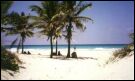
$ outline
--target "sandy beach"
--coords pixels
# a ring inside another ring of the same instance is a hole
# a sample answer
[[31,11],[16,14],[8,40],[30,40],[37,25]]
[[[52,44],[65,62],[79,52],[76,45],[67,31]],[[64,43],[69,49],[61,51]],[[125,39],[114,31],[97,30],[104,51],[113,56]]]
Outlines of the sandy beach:
[[[98,48],[98,49],[91,50],[87,49],[78,49],[76,50],[78,57],[78,59],[75,59],[71,58],[67,59],[64,57],[63,56],[65,56],[67,51],[66,49],[60,49],[62,54],[64,55],[62,56],[54,56],[53,59],[51,59],[49,57],[49,50],[43,51],[44,50],[39,51],[35,50],[31,50],[32,55],[17,54],[19,57],[23,62],[23,64],[19,65],[24,68],[20,68],[19,72],[13,73],[14,72],[9,72],[15,75],[13,76],[9,75],[8,72],[1,70],[2,78],[3,79],[23,80],[66,80],[71,79],[76,80],[74,79],[85,80],[113,80],[117,79],[122,80],[133,80],[134,78],[134,55],[130,57],[126,57],[118,62],[106,65],[105,64],[105,63],[116,49],[102,49]],[[72,50],[71,50],[72,52],[74,51]]]
[[134,80],[134,18],[134,1],[114,1],[110,2],[106,1],[60,1],[1,1],[1,80]]

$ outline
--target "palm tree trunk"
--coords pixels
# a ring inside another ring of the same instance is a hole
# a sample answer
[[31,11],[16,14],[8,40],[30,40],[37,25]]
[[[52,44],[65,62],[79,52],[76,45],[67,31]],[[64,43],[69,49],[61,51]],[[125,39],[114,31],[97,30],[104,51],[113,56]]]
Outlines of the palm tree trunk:
[[57,38],[56,40],[56,56],[57,54]]
[[52,41],[52,37],[51,35],[50,41],[51,47],[51,51],[50,58],[54,57],[53,56],[53,48]]
[[70,58],[70,39],[68,39],[68,51],[67,58]]
[[24,40],[24,37],[22,37],[22,54],[24,52],[24,48],[23,44]]
[[71,33],[72,21],[71,23],[72,20],[70,16],[69,17],[69,23],[67,35],[68,35],[68,51],[67,58],[70,58],[70,48],[71,40],[70,42],[71,38]]

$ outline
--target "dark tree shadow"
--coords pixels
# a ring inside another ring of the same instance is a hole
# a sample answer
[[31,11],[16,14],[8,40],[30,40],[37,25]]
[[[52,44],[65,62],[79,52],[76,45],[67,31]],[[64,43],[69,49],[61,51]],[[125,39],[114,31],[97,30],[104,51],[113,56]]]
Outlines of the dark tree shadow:
[[89,57],[79,57],[76,59],[80,59],[84,60],[88,59],[99,60],[97,58]]
[[66,56],[56,56],[51,59],[65,60],[71,60],[75,59],[80,60],[78,59],[83,60],[91,59],[94,60],[99,60],[97,58],[89,57],[83,57],[71,58],[66,58]]
[[[40,54],[36,55],[37,56],[40,58],[47,58],[60,60],[73,60],[73,59],[77,60],[81,59],[79,60],[88,60],[86,59],[98,60],[97,58],[91,57],[83,57],[71,58],[66,58],[66,55],[60,55],[62,56],[56,55],[52,57],[54,58],[50,58],[50,55],[45,55],[41,54],[39,55]],[[36,56],[35,55],[34,53],[33,56]]]

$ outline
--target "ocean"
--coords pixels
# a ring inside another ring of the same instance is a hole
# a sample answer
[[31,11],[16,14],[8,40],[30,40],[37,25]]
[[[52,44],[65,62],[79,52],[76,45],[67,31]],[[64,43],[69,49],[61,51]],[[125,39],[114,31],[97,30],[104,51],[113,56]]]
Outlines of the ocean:
[[[72,43],[71,48],[75,48],[74,47],[77,49],[89,49],[102,48],[122,48],[126,46],[128,44],[73,44]],[[24,49],[50,49],[50,45],[24,45]],[[67,49],[68,47],[68,45],[58,45],[58,48],[61,49]],[[10,45],[5,45],[4,47],[8,49],[10,48]],[[15,45],[11,48],[17,48],[17,45]],[[55,44],[53,47],[55,48]]]
[[[107,52],[114,50],[125,47],[127,44],[72,44],[71,47],[71,52],[75,51],[73,50],[77,51],[81,51],[77,53],[82,53],[82,54],[86,52],[87,51],[88,52],[92,52],[93,51],[98,52],[98,50],[100,54],[101,51],[107,51],[105,52],[109,51]],[[38,53],[43,54],[50,54],[50,45],[24,45],[24,51],[29,51],[33,54],[40,54]],[[62,54],[66,54],[67,52],[68,45],[58,45],[58,51],[61,51]],[[8,45],[7,45],[3,47],[5,47],[5,48],[13,52],[15,52],[17,51],[16,47],[17,49],[17,45],[14,45],[10,50],[10,46]],[[56,49],[55,44],[53,49],[54,53],[56,51],[55,47]],[[20,46],[19,52],[21,53],[21,48]],[[76,49],[73,48],[75,47]]]

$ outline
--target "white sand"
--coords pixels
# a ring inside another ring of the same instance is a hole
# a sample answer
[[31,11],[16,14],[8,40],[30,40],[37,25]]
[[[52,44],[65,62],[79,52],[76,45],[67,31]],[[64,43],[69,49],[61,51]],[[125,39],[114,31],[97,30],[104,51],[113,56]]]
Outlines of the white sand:
[[[105,79],[105,80],[109,79],[110,80],[120,79],[121,80],[126,80],[124,79],[133,80],[134,78],[134,55],[130,57],[126,58],[123,59],[113,64],[111,64],[104,66],[105,63],[109,58],[112,54],[115,49],[96,49],[92,50],[86,49],[77,49],[77,54],[79,58],[77,59],[73,59],[71,58],[67,59],[63,58],[55,57],[52,59],[49,58],[49,56],[50,50],[31,50],[29,49],[32,54],[33,55],[28,55],[18,54],[19,58],[24,62],[21,66],[26,67],[24,68],[20,68],[19,72],[14,74],[14,76],[7,75],[6,78],[5,78],[6,72],[1,70],[2,78],[3,79],[7,79],[26,80],[52,80],[50,79],[56,80],[61,79],[59,80],[66,79],[81,79],[96,80],[100,79],[101,80]],[[61,49],[61,53],[64,55],[66,55],[67,51],[67,49]],[[42,55],[37,55],[40,53]],[[73,52],[73,50],[70,51]]]

